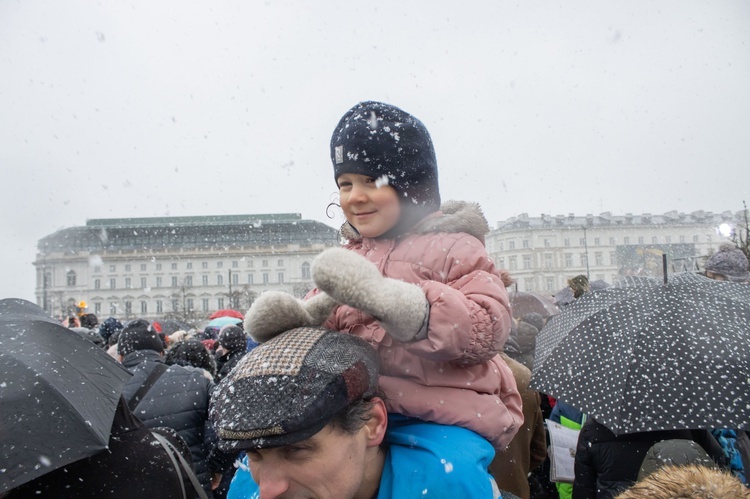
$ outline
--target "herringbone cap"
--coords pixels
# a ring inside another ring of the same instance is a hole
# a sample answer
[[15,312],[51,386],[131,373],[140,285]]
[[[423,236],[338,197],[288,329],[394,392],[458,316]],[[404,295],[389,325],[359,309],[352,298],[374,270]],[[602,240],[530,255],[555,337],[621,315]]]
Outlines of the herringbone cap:
[[374,396],[377,392],[378,362],[375,350],[363,340],[353,336],[324,329],[307,327],[289,330],[257,347],[245,356],[227,378],[218,385],[212,400],[211,416],[222,449],[228,451],[283,446],[306,439],[318,432],[339,412],[358,400]]

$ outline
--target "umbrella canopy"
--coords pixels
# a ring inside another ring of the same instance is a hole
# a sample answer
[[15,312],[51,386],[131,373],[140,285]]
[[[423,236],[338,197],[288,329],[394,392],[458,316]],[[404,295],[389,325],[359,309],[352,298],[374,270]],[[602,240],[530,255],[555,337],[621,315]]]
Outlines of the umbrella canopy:
[[673,275],[666,284],[654,279],[641,279],[584,295],[552,318],[539,334],[531,387],[560,399],[594,417],[616,434],[667,429],[725,428],[750,429],[750,285],[714,281],[692,273]]
[[122,388],[131,375],[103,350],[78,334],[64,327],[50,317],[39,307],[27,301],[18,299],[2,299],[0,303],[0,454],[3,458],[0,474],[0,494],[62,466],[94,454],[106,448],[115,412]]
[[241,319],[244,319],[244,315],[240,312],[236,310],[232,309],[221,309],[209,315],[209,319],[215,319],[221,317],[229,317]]
[[515,291],[508,294],[514,318],[520,318],[529,313],[538,313],[544,318],[557,314],[559,309],[552,299],[540,294],[529,292],[521,292]]
[[236,325],[242,322],[242,318],[226,317],[220,317],[214,319],[210,321],[206,327],[220,328],[228,324],[232,325]]

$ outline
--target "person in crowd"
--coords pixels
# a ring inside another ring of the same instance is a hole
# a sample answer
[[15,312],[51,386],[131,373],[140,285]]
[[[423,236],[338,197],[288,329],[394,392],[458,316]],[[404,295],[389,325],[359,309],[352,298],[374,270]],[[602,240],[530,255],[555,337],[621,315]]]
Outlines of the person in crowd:
[[211,481],[217,477],[210,477],[207,460],[210,449],[205,441],[210,395],[215,385],[203,373],[202,369],[177,365],[166,366],[164,362],[164,342],[146,319],[138,319],[129,323],[121,332],[117,344],[118,359],[134,375],[123,388],[123,396],[137,417],[149,428],[165,426],[173,429],[184,439],[190,449],[196,474],[209,497],[211,493]]
[[227,376],[240,360],[248,352],[248,347],[247,336],[241,327],[232,325],[226,325],[220,330],[218,341],[218,347],[216,351],[217,373],[216,381],[219,382]]
[[679,498],[702,499],[750,499],[750,491],[742,485],[737,478],[725,472],[709,467],[691,464],[686,466],[665,466],[632,486],[623,492],[617,495],[617,499],[675,499]]
[[528,476],[544,462],[547,454],[546,450],[547,446],[545,430],[540,405],[540,394],[528,387],[531,377],[531,372],[527,367],[502,353],[503,359],[513,372],[516,383],[522,399],[524,422],[508,446],[503,450],[497,453],[490,465],[490,471],[494,477],[500,489],[510,492],[523,499],[529,499],[531,495]]
[[[114,415],[108,449],[61,467],[10,491],[6,495],[0,494],[3,499],[18,499],[46,497],[88,498],[119,497],[125,498],[154,497],[169,499],[183,499],[186,491],[195,491],[187,473],[191,473],[192,459],[189,450],[182,439],[172,430],[165,428],[148,429],[131,411],[121,396]],[[160,442],[154,434],[163,438]]]
[[[484,236],[490,229],[477,204],[458,202],[441,203],[435,154],[429,132],[419,120],[399,108],[380,102],[361,102],[346,112],[334,130],[330,145],[331,160],[341,208],[347,220],[342,229],[346,247],[328,249],[315,258],[311,271],[317,287],[306,297],[309,308],[289,295],[264,293],[253,303],[244,327],[261,345],[270,332],[316,322],[319,314],[326,318],[324,327],[365,338],[381,357],[381,386],[388,412],[397,416],[403,425],[427,422],[469,428],[476,439],[492,445],[484,448],[490,460],[495,450],[505,448],[523,422],[521,400],[511,371],[499,355],[510,331],[511,315],[506,287],[513,282],[508,273],[495,267],[484,248]],[[321,314],[320,305],[332,299],[336,307]],[[455,449],[466,443],[455,442]]]
[[520,354],[513,357],[516,361],[520,362],[530,370],[533,370],[534,359],[536,344],[536,339],[539,332],[544,324],[544,320],[540,314],[536,313],[529,313],[521,317],[516,326],[517,332],[517,338],[516,340]]
[[191,366],[203,370],[206,377],[213,381],[216,374],[216,363],[213,357],[209,352],[201,341],[194,339],[189,339],[172,344],[167,350],[164,360],[166,365]]
[[109,342],[111,336],[116,333],[119,333],[124,327],[120,321],[113,317],[107,317],[99,326],[99,333],[102,337],[108,346],[110,346],[116,342]]
[[750,272],[748,269],[748,259],[744,253],[730,243],[723,243],[715,253],[708,258],[704,265],[705,273],[706,277],[717,280],[746,283],[750,282]]
[[718,469],[718,466],[705,451],[702,447],[692,440],[678,439],[668,439],[653,444],[646,453],[637,478],[637,482],[642,480],[664,466],[684,466],[692,464]]
[[99,325],[98,317],[93,313],[87,313],[80,316],[80,320],[81,326],[92,330],[97,329]]
[[378,355],[364,339],[316,327],[303,327],[289,330],[261,344],[245,356],[219,386],[212,400],[211,417],[223,451],[245,451],[249,459],[237,470],[228,498],[331,497],[346,499],[357,497],[499,497],[500,493],[490,479],[479,485],[470,479],[489,465],[489,460],[470,431],[456,426],[414,422],[407,426],[389,423],[386,405],[378,389]]
[[597,499],[614,497],[621,491],[633,485],[636,481],[647,452],[655,443],[665,440],[678,439],[695,441],[720,467],[725,468],[726,462],[721,447],[708,430],[674,430],[641,432],[617,435],[593,418],[588,417],[580,432],[575,457],[575,479],[573,485],[573,499]]

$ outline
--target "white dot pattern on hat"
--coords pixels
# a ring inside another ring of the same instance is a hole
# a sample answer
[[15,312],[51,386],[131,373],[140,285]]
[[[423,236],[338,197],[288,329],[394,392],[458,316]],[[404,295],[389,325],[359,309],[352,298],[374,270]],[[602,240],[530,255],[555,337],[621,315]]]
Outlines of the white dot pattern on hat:
[[592,416],[617,434],[661,429],[716,428],[750,429],[750,285],[715,281],[690,273],[671,276],[668,286],[654,279],[642,279],[586,294],[566,308],[543,328],[538,337],[532,387],[562,400]]

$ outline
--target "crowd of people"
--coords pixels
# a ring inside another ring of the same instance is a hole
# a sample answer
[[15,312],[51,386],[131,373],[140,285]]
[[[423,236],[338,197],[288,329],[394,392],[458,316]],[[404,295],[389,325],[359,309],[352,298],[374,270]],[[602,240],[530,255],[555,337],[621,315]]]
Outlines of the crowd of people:
[[[345,222],[341,232],[346,245],[322,252],[311,265],[315,288],[302,299],[280,292],[263,292],[241,319],[221,327],[165,333],[158,322],[138,318],[122,324],[112,316],[101,323],[90,313],[62,324],[103,348],[132,374],[124,387],[111,438],[125,443],[121,430],[140,431],[138,442],[167,440],[161,460],[151,453],[148,458],[168,468],[159,479],[146,474],[121,478],[140,481],[141,491],[153,497],[275,498],[279,497],[358,498],[465,497],[489,498],[572,497],[639,497],[637,490],[649,491],[649,497],[679,497],[653,491],[656,484],[696,483],[692,497],[719,497],[699,492],[713,488],[747,498],[748,435],[736,430],[671,432],[621,437],[573,407],[529,388],[537,338],[547,318],[535,312],[514,318],[507,293],[513,276],[493,264],[483,245],[489,227],[477,204],[441,201],[433,143],[425,126],[411,114],[383,102],[361,102],[346,112],[334,130],[329,152]],[[552,484],[549,479],[547,418],[580,429],[573,483]],[[86,465],[52,472],[9,492],[8,497],[23,497],[75,486],[66,480],[87,483],[89,473],[100,473],[101,463],[95,455]],[[723,248],[706,263],[707,277],[747,281],[747,267],[732,248]],[[569,283],[575,299],[590,291],[586,276],[572,277]],[[678,478],[684,470],[671,464],[696,466],[688,478]],[[111,444],[109,454],[133,452]],[[102,496],[101,486],[79,496]]]

